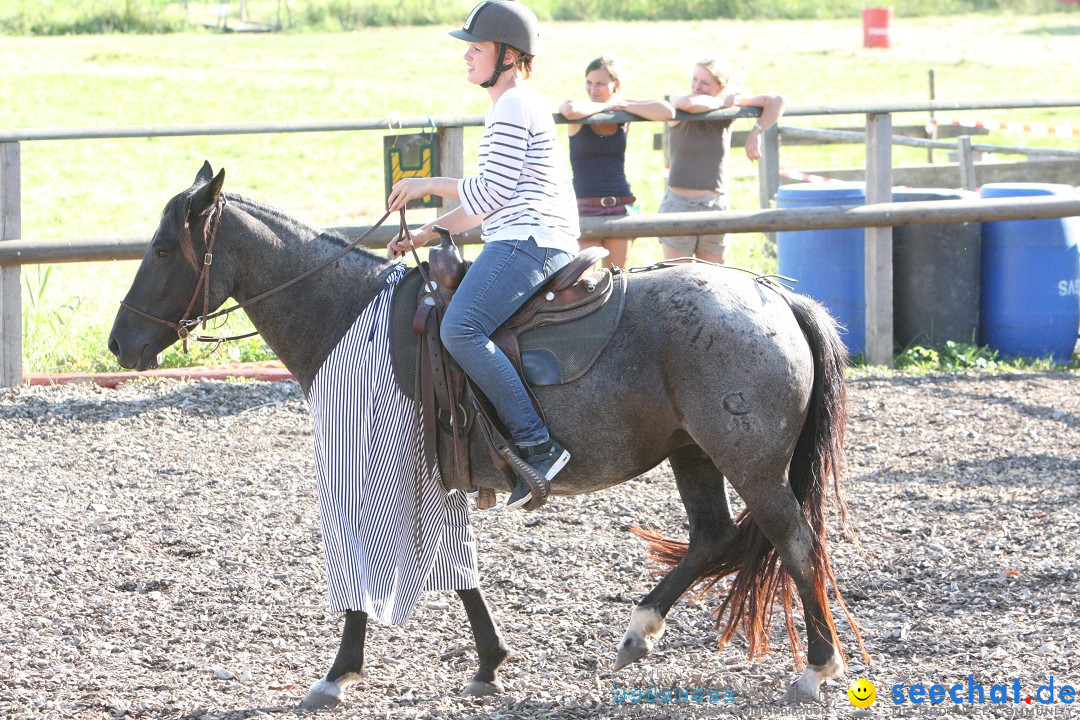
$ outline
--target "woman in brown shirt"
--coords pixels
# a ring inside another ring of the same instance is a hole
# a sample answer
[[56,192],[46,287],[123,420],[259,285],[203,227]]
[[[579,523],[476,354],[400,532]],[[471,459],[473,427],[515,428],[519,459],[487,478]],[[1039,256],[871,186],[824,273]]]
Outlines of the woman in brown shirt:
[[[667,189],[659,212],[691,212],[729,210],[725,161],[730,144],[732,119],[686,121],[674,120],[670,122],[670,170]],[[671,104],[678,110],[691,113],[702,113],[736,105],[762,108],[761,116],[755,123],[746,141],[745,149],[748,159],[755,161],[761,157],[761,137],[764,131],[778,121],[784,110],[784,98],[775,94],[744,96],[731,88],[731,67],[721,59],[705,59],[696,64],[691,83],[691,93],[671,98]],[[660,237],[666,259],[692,257],[723,264],[726,244],[724,234],[702,234],[687,236]]]

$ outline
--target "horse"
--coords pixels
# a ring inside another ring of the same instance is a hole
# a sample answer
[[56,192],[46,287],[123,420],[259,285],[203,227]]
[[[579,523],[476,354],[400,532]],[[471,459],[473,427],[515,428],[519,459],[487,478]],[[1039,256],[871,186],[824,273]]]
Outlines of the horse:
[[[844,658],[829,604],[830,587],[868,661],[858,630],[839,594],[826,543],[826,514],[831,497],[846,524],[846,509],[840,489],[847,401],[843,372],[848,358],[835,321],[816,301],[743,273],[701,264],[682,264],[628,275],[624,313],[609,344],[586,374],[570,383],[535,388],[555,435],[572,447],[573,459],[553,481],[551,495],[576,495],[615,486],[668,461],[689,520],[689,542],[678,542],[639,528],[652,557],[672,567],[633,609],[613,666],[617,670],[646,657],[665,631],[667,611],[700,579],[711,589],[723,578],[734,576],[716,612],[718,629],[726,612],[721,644],[742,632],[751,655],[768,650],[772,609],[782,606],[797,671],[803,652],[793,613],[794,585],[805,619],[805,667],[779,700],[790,704],[820,698],[820,685],[844,671]],[[307,393],[323,361],[377,292],[392,261],[351,244],[338,233],[315,230],[281,212],[223,190],[224,175],[205,163],[192,185],[169,200],[112,328],[107,345],[123,368],[156,368],[160,353],[186,334],[199,295],[204,310],[218,308],[230,297],[242,304],[255,328]],[[331,707],[343,701],[346,687],[362,676],[367,613],[347,610],[339,650],[327,674],[311,687],[301,706],[306,709]],[[480,588],[458,591],[474,636],[479,666],[462,694],[485,695],[503,690],[497,675],[508,652]],[[477,485],[503,486],[481,440],[471,444],[473,476]],[[312,276],[290,285],[299,272],[336,253],[339,257]],[[735,517],[729,504],[729,484],[746,508]]]

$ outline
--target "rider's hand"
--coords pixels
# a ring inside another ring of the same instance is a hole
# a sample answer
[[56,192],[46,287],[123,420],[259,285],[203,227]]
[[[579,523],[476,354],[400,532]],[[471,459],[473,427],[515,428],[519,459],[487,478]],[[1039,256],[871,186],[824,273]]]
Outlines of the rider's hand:
[[[399,233],[396,237],[387,244],[387,257],[392,260],[405,255],[409,250],[410,245],[408,239]],[[435,232],[433,228],[426,225],[411,232],[412,241],[412,245],[417,248],[424,246],[433,239]]]
[[397,211],[405,207],[408,202],[431,194],[429,178],[405,178],[397,182],[392,188],[387,201],[387,208],[391,211]]

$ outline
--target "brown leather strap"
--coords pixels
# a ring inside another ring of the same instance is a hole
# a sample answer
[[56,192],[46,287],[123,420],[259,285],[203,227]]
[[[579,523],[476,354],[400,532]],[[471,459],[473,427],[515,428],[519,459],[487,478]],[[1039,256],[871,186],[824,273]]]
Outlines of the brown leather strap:
[[547,292],[558,293],[574,284],[590,267],[607,256],[609,251],[601,247],[590,247],[584,249],[566,265],[551,276],[540,289],[540,293]]
[[437,441],[437,415],[438,409],[435,404],[435,396],[433,384],[425,380],[430,374],[430,358],[421,341],[418,351],[420,356],[417,365],[417,387],[420,391],[419,405],[423,408],[421,413],[424,454],[429,471],[433,472],[438,462]]
[[617,205],[633,205],[636,201],[636,196],[629,196],[581,197],[576,198],[579,206],[594,207],[613,207]]
[[[121,307],[140,316],[172,328],[183,342],[185,353],[191,328],[201,323],[205,329],[208,320],[226,315],[236,310],[245,308],[295,284],[333,263],[360,245],[391,215],[389,210],[368,230],[337,253],[296,277],[269,290],[230,307],[211,314],[207,312],[209,305],[209,274],[213,259],[213,248],[216,241],[217,232],[226,202],[226,196],[221,194],[215,206],[216,214],[210,219],[214,224],[206,226],[206,237],[207,249],[191,299],[180,320],[175,322],[155,316],[131,305],[124,301],[119,302]],[[196,341],[221,343],[221,342],[249,337],[258,333],[249,333],[241,335],[222,337],[212,337],[196,336]],[[204,293],[204,311],[202,316],[193,320],[188,319],[198,299],[201,289]],[[408,237],[408,228],[405,220],[404,207],[401,211],[401,226]]]
[[[366,232],[333,255],[306,271],[286,282],[226,309],[217,311],[202,318],[205,326],[205,321],[222,315],[226,315],[239,309],[243,309],[291,286],[305,279],[343,257],[361,244],[386,220],[391,211],[387,211],[378,222]],[[402,218],[405,213],[402,209]]]

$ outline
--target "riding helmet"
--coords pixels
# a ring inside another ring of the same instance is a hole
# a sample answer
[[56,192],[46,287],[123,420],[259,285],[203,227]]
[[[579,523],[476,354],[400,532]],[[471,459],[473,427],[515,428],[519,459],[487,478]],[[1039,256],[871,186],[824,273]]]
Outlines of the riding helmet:
[[463,28],[449,33],[453,37],[469,42],[494,42],[507,45],[517,49],[528,56],[535,56],[539,48],[539,23],[535,15],[528,7],[514,0],[485,0],[474,7],[467,19]]

